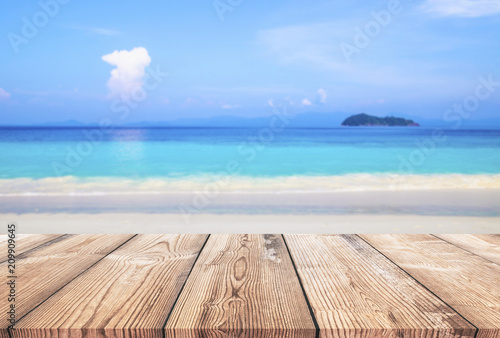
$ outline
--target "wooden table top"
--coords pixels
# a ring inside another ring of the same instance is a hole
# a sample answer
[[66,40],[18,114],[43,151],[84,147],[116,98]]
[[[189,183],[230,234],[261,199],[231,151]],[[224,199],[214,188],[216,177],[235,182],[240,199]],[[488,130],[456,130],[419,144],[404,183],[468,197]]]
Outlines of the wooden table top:
[[500,235],[223,235],[167,234],[163,235],[18,235],[16,240],[15,327],[10,327],[7,318],[11,303],[6,300],[10,290],[7,255],[7,236],[0,236],[0,300],[0,338],[19,337],[399,337],[500,337]]

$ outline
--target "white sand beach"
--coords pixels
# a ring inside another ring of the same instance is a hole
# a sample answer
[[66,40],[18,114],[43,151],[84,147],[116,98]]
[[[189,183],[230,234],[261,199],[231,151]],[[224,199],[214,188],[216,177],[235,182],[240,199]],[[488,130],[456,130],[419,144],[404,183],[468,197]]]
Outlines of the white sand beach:
[[219,233],[500,233],[500,189],[456,190],[393,191],[308,193],[224,193],[205,199],[196,194],[114,195],[78,196],[0,196],[0,219],[2,223],[17,222],[20,233]]
[[63,213],[44,213],[12,214],[0,214],[1,223],[5,224],[9,222],[16,222],[20,233],[176,233],[362,233],[366,234],[385,233],[500,233],[500,217],[468,217],[446,216],[398,215],[302,215],[278,214],[268,215],[228,214],[224,215],[210,214],[193,215],[187,223],[181,214],[141,213],[98,213],[94,214],[84,213],[73,214]]

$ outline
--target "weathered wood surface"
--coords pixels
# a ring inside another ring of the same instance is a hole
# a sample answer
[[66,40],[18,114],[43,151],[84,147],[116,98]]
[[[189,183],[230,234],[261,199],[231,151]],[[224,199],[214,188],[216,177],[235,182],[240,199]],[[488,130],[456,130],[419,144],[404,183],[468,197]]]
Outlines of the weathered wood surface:
[[314,337],[316,330],[287,249],[281,235],[212,235],[206,245],[193,269],[166,325],[166,337]]
[[407,272],[464,317],[478,329],[477,337],[500,337],[500,266],[431,235],[361,235],[365,240]]
[[[44,244],[59,237],[64,235],[58,235],[44,234],[40,235],[32,234],[16,234],[15,239],[15,246],[16,256],[17,256]],[[0,235],[0,263],[6,262],[7,258],[8,239],[7,235]]]
[[163,327],[181,288],[208,235],[138,235],[71,282],[20,321],[13,332],[13,337],[129,337],[163,337]]
[[435,236],[453,244],[461,248],[484,258],[490,261],[500,265],[500,234],[440,234]]
[[476,329],[459,315],[377,251],[356,235],[284,235],[320,329],[320,337],[470,337],[474,336]]
[[[18,323],[10,332],[13,337],[313,337],[318,333],[322,337],[471,337],[478,328],[477,337],[500,338],[500,265],[498,261],[498,235],[285,235],[286,243],[281,235],[213,235],[206,241],[207,235],[52,235],[58,237],[18,235],[17,276],[16,308]],[[8,284],[0,282],[0,313],[4,313],[0,328],[0,338],[7,338]],[[0,264],[0,279],[7,281],[7,264]]]
[[[61,237],[64,235],[54,235],[44,234],[40,235],[32,234],[16,234],[14,239],[15,243],[14,255],[17,259],[24,256],[28,251],[36,249],[48,244],[51,241]],[[0,263],[7,263],[8,259],[8,245],[9,235],[0,235]],[[7,330],[8,323],[4,325],[0,325],[0,338],[9,338]],[[1,283],[7,283],[7,265],[3,265],[5,269],[0,274],[3,277]],[[7,298],[2,300],[9,303],[7,295],[2,296]],[[4,313],[4,317],[8,316]],[[8,307],[10,304],[7,304]]]
[[[16,286],[16,316],[18,320],[53,294],[74,278],[122,244],[134,235],[75,235],[61,237],[45,244],[37,249],[18,256],[16,260],[16,273],[17,277]],[[7,278],[7,261],[0,265],[0,275],[2,279],[0,286],[0,295],[5,298],[8,293],[9,287],[6,282]],[[10,304],[3,299],[0,303],[0,313],[7,314]],[[3,319],[0,323],[0,329],[6,329],[9,324]]]

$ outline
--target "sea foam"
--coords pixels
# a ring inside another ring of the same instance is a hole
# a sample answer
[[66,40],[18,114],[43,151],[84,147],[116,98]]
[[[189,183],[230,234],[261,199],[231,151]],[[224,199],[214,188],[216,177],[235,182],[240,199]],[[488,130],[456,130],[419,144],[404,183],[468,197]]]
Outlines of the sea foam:
[[396,174],[347,174],[345,175],[319,176],[294,176],[260,177],[221,175],[206,175],[169,178],[154,178],[134,179],[110,177],[81,178],[72,176],[43,178],[39,179],[27,178],[0,179],[0,195],[101,195],[124,194],[159,194],[200,192],[255,193],[295,193],[318,192],[359,191],[395,191],[418,190],[481,189],[500,189],[500,174],[479,174],[475,175],[459,174],[402,175]]

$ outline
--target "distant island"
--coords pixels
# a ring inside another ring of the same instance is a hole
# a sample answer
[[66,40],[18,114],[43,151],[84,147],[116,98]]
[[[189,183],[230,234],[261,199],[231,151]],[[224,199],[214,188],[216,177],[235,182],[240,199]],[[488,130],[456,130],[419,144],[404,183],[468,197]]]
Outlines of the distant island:
[[364,113],[354,115],[347,118],[342,122],[341,126],[418,126],[420,125],[412,120],[396,117],[391,116],[383,118],[369,115]]

